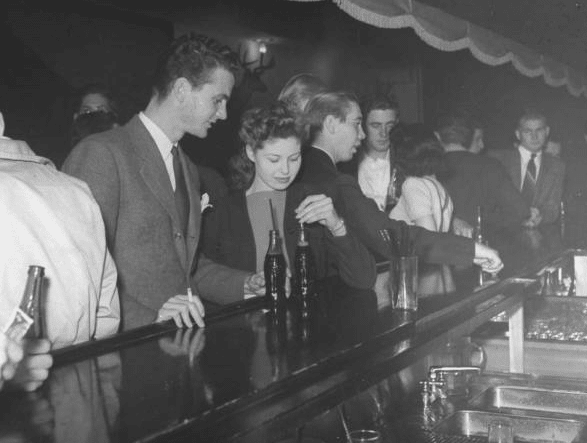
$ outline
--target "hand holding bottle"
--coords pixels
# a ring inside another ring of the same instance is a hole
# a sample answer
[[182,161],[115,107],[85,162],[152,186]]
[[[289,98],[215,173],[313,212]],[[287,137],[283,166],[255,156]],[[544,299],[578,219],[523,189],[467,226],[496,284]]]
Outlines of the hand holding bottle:
[[317,222],[324,226],[335,236],[341,236],[346,235],[346,228],[343,220],[336,212],[332,199],[323,194],[311,195],[303,200],[295,211],[298,222],[308,224]]
[[18,363],[23,359],[23,351],[22,344],[8,338],[4,333],[0,332],[0,390],[5,380],[13,379]]
[[23,345],[24,357],[17,367],[12,380],[11,384],[27,391],[31,392],[39,388],[49,376],[49,370],[52,366],[53,362],[53,358],[49,353],[51,348],[50,343],[47,339],[23,339]]

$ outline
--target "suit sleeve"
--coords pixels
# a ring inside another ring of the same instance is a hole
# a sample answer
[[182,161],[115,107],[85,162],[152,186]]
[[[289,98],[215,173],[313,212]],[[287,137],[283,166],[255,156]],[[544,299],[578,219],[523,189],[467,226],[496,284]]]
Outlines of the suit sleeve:
[[117,333],[120,325],[120,302],[117,287],[117,273],[115,265],[110,253],[106,250],[105,257],[101,288],[99,296],[96,324],[95,338],[100,339]]
[[244,296],[244,285],[245,279],[252,273],[239,270],[222,265],[213,261],[204,254],[200,253],[196,270],[193,280],[199,295],[203,298],[214,303],[221,304],[226,304],[238,301],[243,300]]
[[87,183],[100,208],[106,229],[107,247],[112,248],[115,239],[120,199],[120,181],[117,166],[113,155],[109,147],[90,138],[77,145],[67,158],[62,168],[64,172],[80,179]]
[[373,289],[377,277],[374,257],[355,235],[351,231],[347,226],[347,234],[344,236],[335,237],[328,233],[326,243],[330,253],[334,255],[339,274],[343,281],[350,286],[360,289]]
[[562,201],[565,172],[565,164],[561,162],[554,164],[552,176],[553,180],[550,186],[543,202],[538,208],[540,211],[543,218],[541,223],[546,224],[555,222],[559,218],[560,210],[560,202]]
[[363,195],[356,181],[351,176],[339,175],[337,188],[339,193],[334,199],[337,210],[344,217],[347,224],[369,250],[376,254],[376,259],[387,259],[388,252],[379,235],[379,229],[390,229],[394,235],[399,236],[407,230],[407,234],[414,245],[417,254],[424,262],[440,264],[450,264],[464,267],[472,264],[474,256],[474,242],[470,239],[451,234],[434,232],[415,226],[407,226],[404,222],[389,219],[385,213],[380,211],[374,202]]

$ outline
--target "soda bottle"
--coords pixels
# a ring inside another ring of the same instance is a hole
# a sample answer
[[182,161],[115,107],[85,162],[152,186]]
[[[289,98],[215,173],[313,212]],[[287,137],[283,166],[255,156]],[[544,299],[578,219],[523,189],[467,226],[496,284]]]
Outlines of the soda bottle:
[[476,208],[475,224],[473,233],[473,237],[474,241],[478,243],[485,244],[485,243],[482,226],[483,222],[482,221],[482,213],[481,206],[477,205]]
[[294,284],[295,291],[302,304],[307,304],[314,291],[315,273],[314,257],[308,241],[308,236],[307,229],[302,222],[298,230],[298,235],[295,253]]
[[264,262],[264,271],[266,291],[266,299],[268,307],[271,309],[275,308],[278,304],[285,302],[285,288],[286,270],[285,259],[282,251],[281,240],[278,230],[269,230],[270,239],[268,248]]
[[30,265],[28,271],[28,275],[22,299],[19,307],[14,310],[4,332],[9,337],[14,340],[19,341],[24,337],[31,338],[42,338],[43,334],[43,316],[42,307],[43,299],[42,295],[43,291],[44,268],[40,266]]

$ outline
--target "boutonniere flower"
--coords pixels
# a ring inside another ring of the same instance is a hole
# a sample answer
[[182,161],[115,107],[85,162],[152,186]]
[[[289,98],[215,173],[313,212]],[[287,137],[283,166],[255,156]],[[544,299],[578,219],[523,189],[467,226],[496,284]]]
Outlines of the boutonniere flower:
[[210,199],[208,193],[203,193],[205,194],[202,194],[200,203],[201,205],[201,213],[204,213],[205,210],[209,208],[213,208],[213,206],[214,205],[210,204]]

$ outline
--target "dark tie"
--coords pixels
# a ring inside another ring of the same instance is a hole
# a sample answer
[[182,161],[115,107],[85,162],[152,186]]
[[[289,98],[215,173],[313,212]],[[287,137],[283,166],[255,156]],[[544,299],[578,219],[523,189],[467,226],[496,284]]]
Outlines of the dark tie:
[[528,163],[524,180],[522,188],[522,195],[526,201],[530,206],[534,206],[534,200],[536,184],[536,167],[535,160],[536,154],[531,154],[531,157]]
[[189,214],[189,208],[190,208],[186,182],[181,164],[177,144],[171,150],[173,158],[173,166],[175,177],[175,181],[176,185],[175,190],[175,202],[179,218],[180,228],[185,236],[187,229]]

